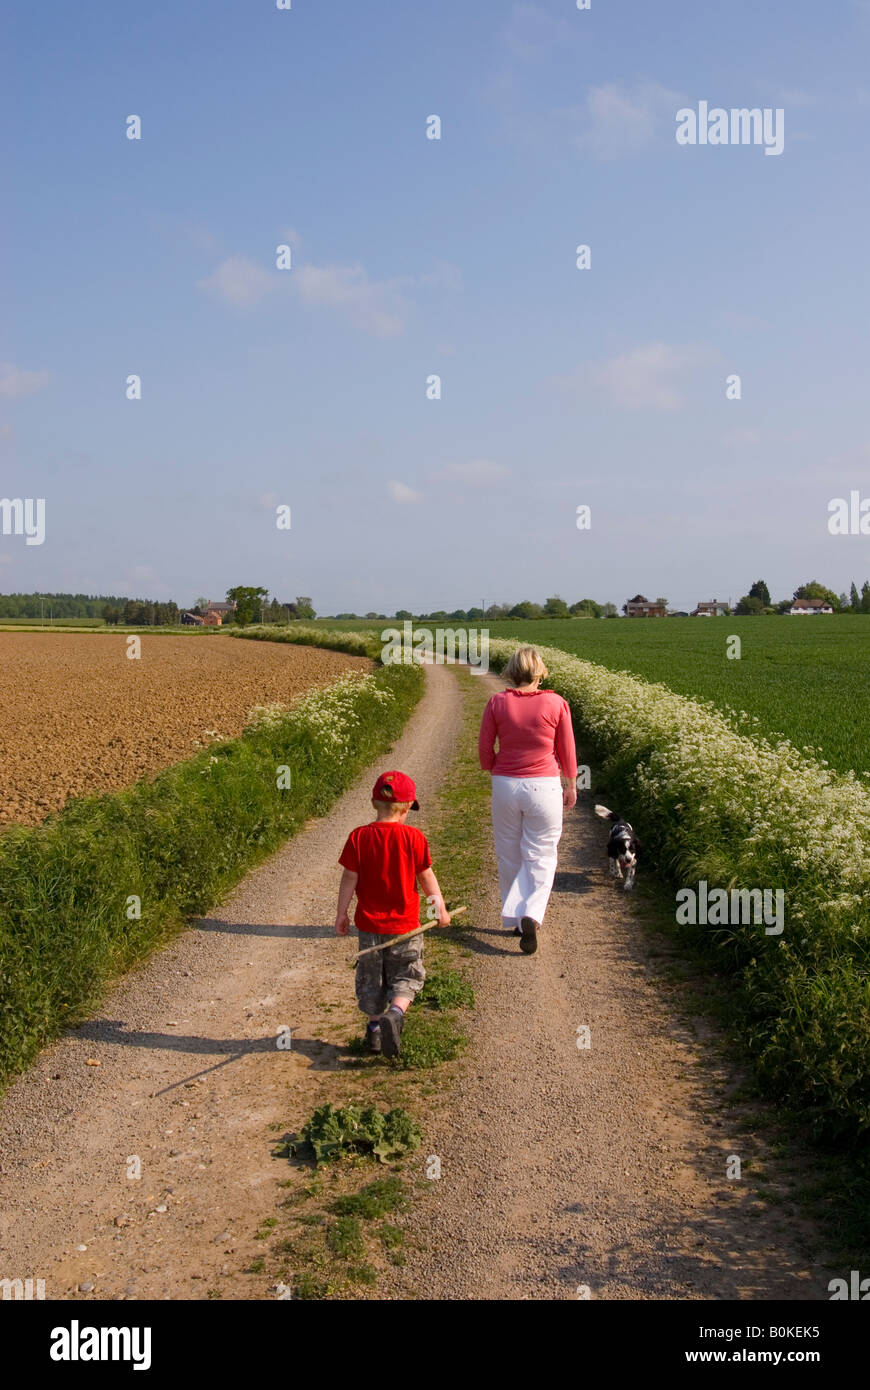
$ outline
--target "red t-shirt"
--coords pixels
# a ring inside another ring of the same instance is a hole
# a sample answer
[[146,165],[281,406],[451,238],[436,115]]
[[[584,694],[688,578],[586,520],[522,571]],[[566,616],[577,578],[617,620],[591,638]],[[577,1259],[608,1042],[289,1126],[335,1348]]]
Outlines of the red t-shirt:
[[354,921],[358,930],[378,934],[403,934],[419,927],[419,896],[416,883],[417,875],[432,865],[427,838],[415,827],[396,821],[379,821],[356,828],[349,836],[338,862],[344,867],[358,874],[356,889],[357,902]]

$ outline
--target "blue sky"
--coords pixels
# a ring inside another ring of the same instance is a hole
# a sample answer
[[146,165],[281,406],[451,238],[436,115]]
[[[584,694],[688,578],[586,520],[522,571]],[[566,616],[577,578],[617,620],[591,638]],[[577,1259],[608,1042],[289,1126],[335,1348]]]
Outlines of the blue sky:
[[[685,608],[704,598],[738,596],[761,575],[778,598],[813,576],[839,590],[870,576],[868,538],[827,534],[827,501],[870,486],[868,396],[868,173],[870,4],[851,0],[738,0],[722,6],[606,0],[525,3],[297,0],[284,12],[270,0],[154,0],[134,5],[11,2],[4,21],[7,214],[2,244],[5,312],[0,340],[0,496],[46,498],[46,539],[40,547],[0,535],[0,589],[144,594],[189,603],[238,583],[261,584],[282,599],[311,594],[318,612],[420,610],[549,595],[622,602],[639,590]],[[678,146],[675,113],[697,105],[784,108],[785,149],[776,157],[757,146]],[[741,374],[742,400],[725,399],[727,374]],[[276,269],[276,246],[292,246],[292,270]],[[275,506],[292,507],[292,529],[276,529]],[[126,378],[141,375],[142,400],[126,400]],[[575,268],[577,244],[591,246],[591,270]],[[442,376],[442,399],[426,399],[428,375]],[[128,115],[142,118],[142,140],[125,138]],[[592,507],[591,529],[576,529],[579,504]],[[426,118],[441,118],[441,141],[426,139]]]

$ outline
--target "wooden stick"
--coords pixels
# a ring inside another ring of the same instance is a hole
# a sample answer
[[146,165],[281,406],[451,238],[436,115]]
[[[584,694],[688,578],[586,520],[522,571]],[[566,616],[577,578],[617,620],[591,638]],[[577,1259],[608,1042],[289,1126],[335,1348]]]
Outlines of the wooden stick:
[[[390,946],[397,944],[397,940],[405,940],[441,925],[436,921],[425,924],[410,932],[403,934],[398,938],[372,947],[366,948],[358,953],[356,959],[358,960],[363,956],[386,949]],[[468,906],[464,905],[451,910],[451,918],[466,911]]]

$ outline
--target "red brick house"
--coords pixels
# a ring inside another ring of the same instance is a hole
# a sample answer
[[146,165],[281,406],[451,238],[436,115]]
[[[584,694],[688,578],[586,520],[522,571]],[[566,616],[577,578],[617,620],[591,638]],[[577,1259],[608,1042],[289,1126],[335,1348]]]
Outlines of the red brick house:
[[648,600],[643,595],[639,594],[622,606],[626,617],[664,617],[666,613],[665,605]]

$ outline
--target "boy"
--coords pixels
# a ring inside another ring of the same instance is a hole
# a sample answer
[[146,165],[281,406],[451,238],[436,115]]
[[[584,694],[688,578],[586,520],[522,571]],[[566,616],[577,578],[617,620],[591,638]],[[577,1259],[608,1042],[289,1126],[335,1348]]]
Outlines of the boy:
[[372,803],[378,819],[352,831],[338,860],[344,870],[340,884],[335,929],[340,936],[350,934],[348,908],[356,892],[355,924],[359,934],[359,950],[391,941],[387,948],[362,957],[356,965],[356,992],[359,1009],[368,1016],[365,1043],[368,1052],[398,1057],[405,1011],[425,981],[422,934],[403,944],[402,938],[419,926],[418,885],[436,909],[440,926],[451,923],[432,866],[427,840],[420,830],[405,824],[409,810],[419,810],[414,782],[398,770],[381,774],[373,788]]

